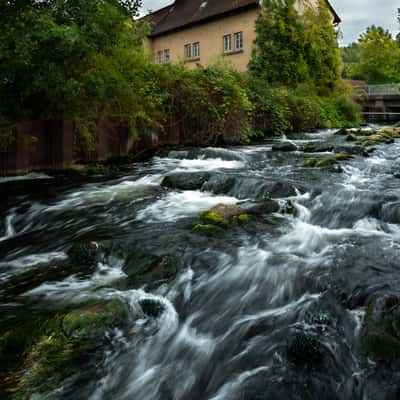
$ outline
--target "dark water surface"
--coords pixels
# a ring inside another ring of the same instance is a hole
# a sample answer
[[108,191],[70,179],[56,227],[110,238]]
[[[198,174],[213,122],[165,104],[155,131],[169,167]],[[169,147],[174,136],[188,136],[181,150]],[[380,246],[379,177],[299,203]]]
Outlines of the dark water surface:
[[[63,185],[42,191],[43,182],[29,189],[30,193],[6,196],[0,207],[0,324],[34,314],[37,310],[61,308],[93,298],[119,298],[126,301],[133,316],[128,329],[116,333],[111,347],[106,348],[95,370],[82,379],[70,379],[57,391],[34,399],[115,400],[191,400],[358,399],[363,400],[400,399],[400,369],[379,366],[364,356],[360,344],[360,332],[368,300],[380,290],[400,291],[400,226],[384,219],[384,206],[400,201],[400,179],[395,177],[400,170],[400,145],[399,141],[391,145],[381,145],[368,159],[360,156],[341,163],[342,170],[305,168],[304,163],[308,156],[300,151],[289,153],[271,152],[271,144],[224,149],[210,148],[175,153],[126,167],[121,176],[73,187]],[[266,186],[277,182],[296,188],[297,194],[289,198],[296,207],[295,215],[277,213],[252,217],[248,224],[229,230],[223,237],[207,238],[191,231],[200,213],[219,203],[228,204],[259,200],[267,194]],[[180,260],[182,265],[174,280],[138,283],[132,276],[138,258],[170,255]],[[74,244],[84,241],[108,242],[112,251],[94,266],[69,263],[67,253]],[[207,191],[166,189],[160,186],[163,176],[172,172],[210,172]],[[150,321],[135,317],[142,298],[159,298],[165,309],[161,316]],[[307,141],[343,143],[343,139],[331,131],[296,136],[293,142],[298,145]],[[228,179],[231,185],[220,185]]]

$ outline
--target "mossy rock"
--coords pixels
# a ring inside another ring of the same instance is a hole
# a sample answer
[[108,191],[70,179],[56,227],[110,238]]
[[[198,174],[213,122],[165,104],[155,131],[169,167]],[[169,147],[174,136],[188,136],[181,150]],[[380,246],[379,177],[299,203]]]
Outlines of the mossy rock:
[[218,226],[210,224],[196,224],[193,229],[195,233],[210,237],[219,237],[223,236],[225,232],[224,229],[223,229]]
[[144,285],[149,285],[154,288],[159,286],[160,284],[172,281],[184,266],[181,258],[173,254],[165,254],[159,255],[146,253],[145,249],[136,248],[134,254],[128,258],[123,268],[124,273],[127,275],[127,284],[129,288],[138,288]]
[[106,167],[104,165],[100,164],[90,164],[86,169],[87,174],[90,175],[104,175],[108,171]]
[[342,152],[337,154],[336,155],[336,160],[339,161],[343,161],[351,159],[354,157],[352,154],[344,152]]
[[205,212],[200,215],[201,218],[206,224],[218,226],[222,228],[228,228],[229,224],[228,220],[221,216],[213,212],[209,211]]
[[80,340],[84,339],[101,338],[109,330],[115,328],[124,324],[128,317],[126,307],[120,300],[112,300],[111,302],[89,305],[70,312],[65,315],[62,320],[62,330],[67,337]]
[[80,371],[81,367],[92,357],[96,349],[105,343],[107,333],[113,329],[125,326],[128,316],[127,307],[121,300],[111,300],[88,304],[78,309],[56,315],[47,322],[31,347],[26,349],[24,359],[17,373],[18,378],[15,389],[15,399],[29,399],[33,395],[42,395],[60,386],[65,379]]
[[377,297],[370,302],[364,321],[363,330],[361,341],[362,347],[367,355],[377,361],[388,361],[399,360],[400,356],[400,297],[396,294],[386,294]]
[[201,214],[200,216],[205,225],[214,225],[225,229],[230,226],[248,222],[249,218],[242,208],[234,205],[221,205],[216,206],[209,210]]
[[337,162],[336,158],[332,157],[328,157],[330,158],[324,158],[320,160],[317,161],[315,166],[319,168],[324,167],[330,166],[336,164]]
[[313,158],[309,158],[309,160],[308,158],[305,164],[306,167],[315,167],[317,163],[317,159]]
[[250,219],[248,214],[241,214],[238,216],[234,216],[233,219],[233,223],[236,224],[243,224],[249,222]]
[[305,143],[303,147],[303,151],[307,153],[313,153],[315,150],[315,146],[311,143]]
[[388,139],[395,139],[400,138],[400,129],[396,128],[382,128],[378,133],[378,135]]
[[349,141],[354,142],[358,141],[358,138],[356,134],[352,133],[350,134],[346,137],[346,141]]
[[338,135],[345,136],[349,134],[349,130],[345,128],[342,128],[336,132],[335,131],[335,135]]

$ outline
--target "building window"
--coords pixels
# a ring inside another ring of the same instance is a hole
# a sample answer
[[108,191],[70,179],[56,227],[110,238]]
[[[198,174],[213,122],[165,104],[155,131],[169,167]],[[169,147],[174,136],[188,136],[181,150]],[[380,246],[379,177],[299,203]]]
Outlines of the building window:
[[157,61],[156,61],[158,64],[162,64],[163,62],[163,51],[158,51],[157,54]]
[[193,44],[193,57],[196,58],[200,58],[200,43],[198,42],[194,43]]
[[191,59],[192,57],[192,45],[190,44],[188,44],[184,46],[185,59]]
[[243,32],[238,32],[234,34],[235,40],[235,50],[242,50],[243,48]]
[[223,38],[223,43],[224,53],[227,53],[232,51],[232,41],[230,33],[229,35],[225,35]]
[[170,64],[170,49],[165,49],[164,52],[164,63],[168,64],[169,62]]

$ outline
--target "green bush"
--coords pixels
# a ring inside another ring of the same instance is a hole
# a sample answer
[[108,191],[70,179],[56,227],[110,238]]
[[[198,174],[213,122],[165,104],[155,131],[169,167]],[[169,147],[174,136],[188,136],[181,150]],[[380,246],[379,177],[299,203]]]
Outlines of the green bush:
[[179,125],[181,136],[181,141],[186,144],[238,143],[247,141],[250,132],[249,117],[252,107],[247,92],[246,83],[242,76],[233,70],[225,67],[214,67],[191,69],[179,65],[154,65],[149,67],[154,83],[153,95],[159,99],[161,106],[160,122],[163,128],[170,129],[174,124]]
[[294,0],[283,0],[279,2],[272,0],[264,0],[261,12],[256,24],[257,36],[256,45],[249,66],[250,77],[249,94],[254,110],[252,120],[254,129],[253,136],[259,136],[304,131],[317,128],[330,128],[356,125],[360,123],[360,110],[347,89],[340,80],[340,53],[338,48],[337,37],[325,2],[319,1],[321,11],[317,14],[310,9],[301,15],[294,9]]

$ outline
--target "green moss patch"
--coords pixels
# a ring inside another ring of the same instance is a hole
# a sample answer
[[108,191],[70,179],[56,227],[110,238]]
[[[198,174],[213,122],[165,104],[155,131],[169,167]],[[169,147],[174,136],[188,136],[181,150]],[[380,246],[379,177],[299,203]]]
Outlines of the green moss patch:
[[306,167],[315,167],[317,163],[317,159],[313,158],[309,158],[309,160],[308,158],[305,164]]
[[95,354],[96,349],[105,343],[107,333],[113,329],[124,326],[128,318],[127,307],[121,300],[111,300],[88,304],[77,309],[53,315],[46,321],[41,320],[36,329],[20,331],[26,326],[18,324],[12,329],[2,334],[0,341],[8,352],[16,346],[20,355],[20,362],[10,367],[7,375],[3,378],[6,387],[2,388],[8,393],[12,393],[13,399],[30,399],[32,395],[42,395],[60,386],[65,379],[80,371],[81,367]]
[[353,158],[355,157],[351,154],[346,152],[341,152],[337,154],[336,155],[336,160],[339,161],[343,161],[348,160]]
[[332,157],[328,157],[330,158],[324,158],[320,160],[317,161],[315,166],[321,168],[319,167],[324,167],[333,165],[337,163],[337,162],[336,158]]

